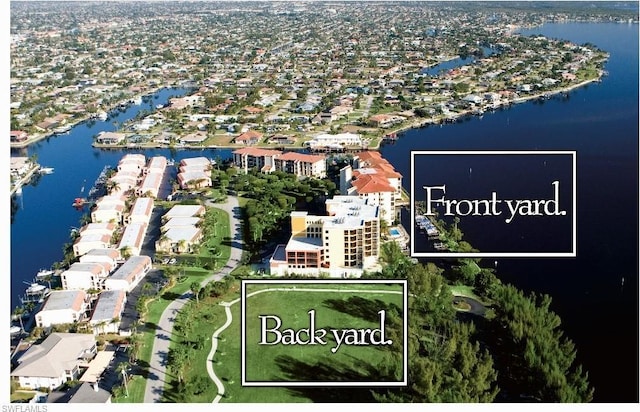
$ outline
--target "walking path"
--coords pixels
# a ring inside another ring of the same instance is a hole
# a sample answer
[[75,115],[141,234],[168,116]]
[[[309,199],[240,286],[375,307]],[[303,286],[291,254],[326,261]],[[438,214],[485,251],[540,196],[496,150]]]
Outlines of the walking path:
[[[192,292],[186,292],[168,306],[162,314],[156,328],[156,332],[153,344],[151,358],[149,362],[149,375],[146,383],[144,399],[144,403],[157,403],[161,401],[165,383],[167,362],[171,337],[176,315],[193,296]],[[230,274],[233,269],[239,264],[242,256],[242,232],[240,218],[240,210],[237,198],[228,196],[225,203],[219,204],[208,202],[207,206],[215,206],[227,212],[229,216],[231,231],[233,235],[231,242],[231,250],[230,257],[226,265],[219,271],[205,278],[201,283],[202,287],[212,281],[218,281]]]
[[[225,307],[226,321],[223,325],[212,334],[212,347],[206,359],[206,369],[211,379],[216,385],[218,392],[212,403],[219,403],[225,392],[225,387],[221,380],[215,373],[213,369],[213,358],[218,346],[218,336],[232,324],[232,317],[231,306],[241,301],[241,297],[230,302],[221,302],[220,305]],[[247,294],[246,298],[262,293],[274,291],[301,292],[316,292],[355,293],[372,293],[395,294],[403,294],[403,291],[378,290],[356,289],[337,289],[301,288],[292,287],[290,288],[271,288],[263,289]]]

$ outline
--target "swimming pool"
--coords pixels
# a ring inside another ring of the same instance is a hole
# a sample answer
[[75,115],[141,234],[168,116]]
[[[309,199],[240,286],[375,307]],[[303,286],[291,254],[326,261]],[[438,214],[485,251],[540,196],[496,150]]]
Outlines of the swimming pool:
[[390,235],[394,237],[398,237],[402,235],[401,234],[400,231],[396,228],[390,228],[389,231]]

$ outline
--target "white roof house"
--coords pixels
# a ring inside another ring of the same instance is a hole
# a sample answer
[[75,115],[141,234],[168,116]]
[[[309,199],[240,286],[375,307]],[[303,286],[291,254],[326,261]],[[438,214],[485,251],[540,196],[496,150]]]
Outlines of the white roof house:
[[135,189],[136,195],[140,196],[148,194],[156,199],[158,197],[158,193],[163,180],[163,173],[155,171],[155,170],[148,173],[145,177],[141,184]]
[[88,263],[76,262],[70,266],[67,270],[61,273],[61,280],[63,289],[68,290],[79,290],[100,289],[102,281],[108,274],[113,267],[111,263],[107,262],[97,263]]
[[128,223],[143,223],[148,224],[150,220],[154,206],[154,199],[147,197],[141,197],[137,198],[130,210],[129,215],[126,219]]
[[106,290],[100,293],[100,294],[89,322],[93,330],[94,334],[103,333],[118,333],[120,321],[126,302],[126,292],[123,290]]
[[177,175],[177,179],[182,189],[209,187],[213,186],[212,185],[211,175],[208,171],[194,171],[182,172]]
[[362,146],[362,140],[360,135],[351,133],[342,133],[338,134],[321,134],[313,138],[313,139],[304,143],[312,149],[325,148],[340,148],[346,146]]
[[167,230],[156,243],[156,250],[169,253],[184,253],[193,251],[193,245],[197,244],[202,239],[202,230],[194,226],[184,226],[180,227],[172,227]]
[[79,378],[81,369],[79,368],[88,366],[88,361],[95,357],[97,350],[95,338],[92,334],[64,333],[52,333],[42,343],[31,346],[18,360],[18,365],[11,373],[12,378],[17,378],[21,387],[34,389],[43,387],[53,389],[70,380],[75,380]]
[[132,256],[114,273],[106,279],[105,284],[106,290],[124,290],[129,293],[151,269],[152,265],[151,258],[147,256]]
[[131,256],[135,256],[140,255],[141,250],[144,240],[148,224],[144,223],[139,223],[131,223],[127,225],[125,229],[117,249],[121,250],[126,249]]
[[36,325],[42,327],[48,327],[57,324],[72,323],[81,319],[86,309],[86,293],[82,290],[64,290],[60,291],[52,291],[44,303],[41,309],[36,315]]
[[189,217],[200,216],[204,215],[205,211],[205,207],[201,205],[175,205],[163,216],[163,220],[166,221],[172,218],[177,217]]
[[119,196],[104,196],[97,201],[94,209],[91,214],[92,223],[106,223],[113,222],[118,224],[122,222],[122,215],[125,209],[125,201],[123,197]]
[[105,248],[109,247],[112,236],[111,234],[92,233],[88,233],[80,236],[75,242],[73,246],[74,256],[77,257],[81,256],[93,249],[98,249]]
[[167,166],[167,159],[163,156],[155,156],[150,159],[147,167],[145,171],[147,173],[164,173]]
[[132,171],[136,172],[137,171],[139,175],[145,166],[146,162],[145,156],[141,154],[127,154],[120,160],[117,167],[118,171]]
[[79,234],[82,236],[90,234],[112,235],[116,227],[116,223],[110,223],[104,222],[102,223],[89,223],[84,226],[80,229]]
[[176,227],[194,227],[202,220],[197,217],[175,217],[170,219],[162,226],[161,231],[165,232],[170,229]]
[[211,162],[208,158],[204,157],[197,157],[193,158],[186,158],[180,161],[180,167],[198,167],[204,170],[210,170],[212,166]]
[[114,269],[118,263],[121,259],[120,251],[114,248],[98,248],[90,250],[85,254],[78,259],[82,263],[109,263]]

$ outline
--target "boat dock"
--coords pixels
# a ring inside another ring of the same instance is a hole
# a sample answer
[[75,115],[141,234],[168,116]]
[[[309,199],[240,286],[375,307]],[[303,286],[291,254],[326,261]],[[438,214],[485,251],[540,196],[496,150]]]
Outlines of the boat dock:
[[438,238],[440,234],[439,231],[431,221],[429,218],[423,215],[416,215],[415,218],[416,225],[422,230],[425,231],[429,238]]

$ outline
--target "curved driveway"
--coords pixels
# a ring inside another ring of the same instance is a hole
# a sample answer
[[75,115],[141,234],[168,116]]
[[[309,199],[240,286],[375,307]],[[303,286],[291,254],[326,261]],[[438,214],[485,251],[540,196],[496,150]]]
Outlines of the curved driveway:
[[[168,354],[175,317],[179,311],[194,295],[190,292],[186,292],[177,299],[169,304],[162,314],[156,328],[156,333],[154,338],[151,358],[149,364],[149,372],[146,385],[144,399],[144,403],[156,403],[161,402],[162,394],[164,389]],[[231,241],[231,250],[230,257],[226,265],[220,270],[204,279],[201,283],[201,287],[212,281],[218,281],[228,275],[240,262],[242,255],[242,231],[240,217],[241,211],[236,197],[228,196],[225,203],[219,204],[207,202],[207,206],[213,206],[225,210],[229,216],[231,230],[233,234]]]

